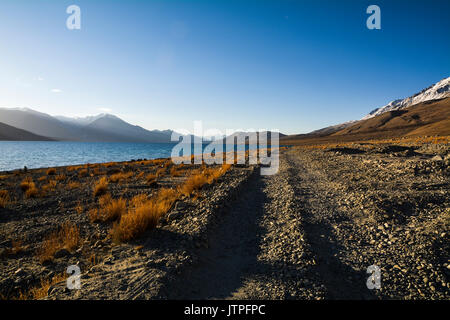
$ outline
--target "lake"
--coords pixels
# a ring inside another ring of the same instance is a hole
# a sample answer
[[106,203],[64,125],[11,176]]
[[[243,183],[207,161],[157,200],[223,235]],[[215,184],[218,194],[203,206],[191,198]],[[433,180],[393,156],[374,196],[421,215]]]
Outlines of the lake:
[[150,159],[170,157],[172,149],[175,144],[169,143],[110,143],[66,142],[20,141],[0,141],[0,171],[7,171],[22,168],[25,166],[29,168],[36,168],[60,166],[117,161],[128,161],[132,159]]

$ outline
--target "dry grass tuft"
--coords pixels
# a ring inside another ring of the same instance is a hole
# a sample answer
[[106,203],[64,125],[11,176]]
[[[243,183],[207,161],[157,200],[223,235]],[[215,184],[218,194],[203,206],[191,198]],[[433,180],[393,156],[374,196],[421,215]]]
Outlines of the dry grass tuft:
[[179,171],[178,170],[176,166],[172,166],[170,170],[170,175],[173,177],[177,177],[181,176],[181,172]]
[[32,187],[33,184],[34,186],[34,183],[31,177],[27,177],[21,182],[20,186],[21,190],[25,192],[27,190]]
[[70,190],[79,189],[81,186],[82,185],[78,182],[69,182],[67,186],[68,189]]
[[160,178],[164,176],[165,175],[167,170],[165,169],[167,168],[161,168],[157,170],[156,173],[156,178]]
[[6,190],[0,190],[0,208],[5,208],[10,201],[10,197],[8,191]]
[[200,173],[194,174],[187,179],[180,187],[180,191],[184,196],[189,196],[195,191],[199,190],[203,185],[212,183],[223,175],[231,168],[231,164],[224,164],[218,168],[204,168]]
[[46,175],[55,175],[56,173],[56,169],[54,168],[49,168],[46,173],[48,174]]
[[42,279],[39,286],[33,287],[25,293],[20,292],[18,297],[15,299],[20,300],[36,300],[41,299],[47,297],[49,288],[54,285],[65,280],[66,280],[67,276],[65,273],[61,273],[56,275],[51,278],[47,279]]
[[122,173],[124,172],[117,173],[110,176],[109,181],[115,183],[121,181],[126,180],[133,176],[133,172],[129,171],[131,172]]
[[103,177],[97,181],[94,185],[94,190],[93,192],[95,197],[100,196],[106,194],[108,187],[108,182],[106,178],[107,177]]
[[60,175],[55,176],[55,180],[58,181],[63,181],[67,178],[66,177],[64,174],[60,174]]
[[156,182],[157,178],[157,175],[155,174],[148,174],[146,177],[146,181],[149,185],[150,184],[154,182]]
[[49,236],[45,238],[43,242],[40,250],[38,250],[37,255],[41,263],[52,260],[55,253],[62,248],[72,251],[77,248],[80,241],[79,231],[78,227],[70,223],[66,223],[61,226],[57,231],[52,232]]
[[88,169],[80,169],[82,170],[78,171],[78,176],[80,177],[84,177],[88,176]]
[[105,222],[114,221],[118,219],[127,212],[127,204],[126,200],[122,198],[116,199],[112,199],[110,195],[106,194],[99,199],[99,209],[91,209],[88,214],[91,222]]
[[39,192],[35,184],[31,178],[32,177],[28,177],[24,179],[20,185],[20,187],[25,193],[25,197],[28,198],[33,198],[38,196]]
[[127,214],[123,215],[118,223],[114,224],[112,231],[111,230],[113,240],[115,243],[129,241],[136,238],[141,235],[146,231],[155,228],[159,220],[171,207],[178,197],[179,194],[174,189],[164,188],[166,189],[161,189],[157,195],[148,200],[143,200],[143,198],[138,198],[133,202],[135,206],[128,210]]

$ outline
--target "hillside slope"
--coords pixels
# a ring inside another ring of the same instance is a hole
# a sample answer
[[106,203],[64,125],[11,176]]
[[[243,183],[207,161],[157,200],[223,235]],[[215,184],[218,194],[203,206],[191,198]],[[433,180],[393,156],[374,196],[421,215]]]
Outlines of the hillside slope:
[[36,135],[30,132],[10,126],[6,124],[0,122],[0,140],[13,141],[49,141],[53,140],[47,137]]
[[356,122],[352,125],[326,135],[321,134],[293,135],[284,137],[280,139],[280,143],[285,144],[297,144],[306,145],[310,144],[331,143],[346,142],[373,139],[380,139],[419,136],[443,136],[450,135],[450,98],[444,98],[446,99],[427,101],[399,110],[388,111],[377,116]]

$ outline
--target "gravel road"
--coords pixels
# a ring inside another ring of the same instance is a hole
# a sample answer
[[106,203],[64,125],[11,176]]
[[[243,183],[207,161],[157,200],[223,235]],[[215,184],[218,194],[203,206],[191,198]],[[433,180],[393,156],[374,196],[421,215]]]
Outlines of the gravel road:
[[[255,176],[216,227],[209,232],[209,247],[198,252],[198,261],[164,286],[162,298],[177,299],[381,299],[426,298],[449,299],[448,231],[449,225],[448,186],[448,163],[426,160],[431,169],[425,175],[407,169],[420,166],[423,156],[410,159],[371,152],[362,148],[357,152],[348,152],[292,150],[282,154],[280,172],[272,176]],[[369,276],[366,269],[373,264],[381,270],[381,288],[369,290],[366,283]],[[440,188],[428,188],[442,181]],[[379,161],[387,161],[382,167]]]

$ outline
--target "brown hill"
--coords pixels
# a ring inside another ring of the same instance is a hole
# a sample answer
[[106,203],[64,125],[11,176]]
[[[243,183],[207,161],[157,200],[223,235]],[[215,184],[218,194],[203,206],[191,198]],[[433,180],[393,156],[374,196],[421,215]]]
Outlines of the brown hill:
[[281,138],[281,144],[310,144],[331,143],[357,141],[363,140],[393,138],[417,136],[441,136],[450,135],[450,98],[446,98],[439,100],[433,100],[417,104],[401,110],[390,111],[369,119],[359,121],[343,129],[325,136],[313,135],[309,134],[302,137],[296,136],[288,136]]

